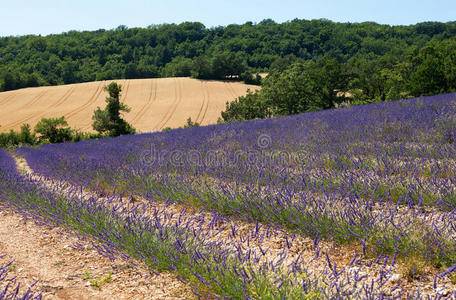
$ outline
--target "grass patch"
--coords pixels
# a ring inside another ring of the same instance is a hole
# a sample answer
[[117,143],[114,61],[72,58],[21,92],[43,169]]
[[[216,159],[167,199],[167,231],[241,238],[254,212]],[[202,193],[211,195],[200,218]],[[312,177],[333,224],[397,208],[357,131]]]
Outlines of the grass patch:
[[95,287],[99,288],[103,285],[112,281],[112,272],[109,272],[107,276],[97,279],[95,279],[89,280],[90,285]]
[[429,262],[424,259],[418,255],[410,255],[407,259],[402,260],[401,266],[400,268],[400,272],[404,278],[406,278],[410,283],[416,280],[420,280],[424,276],[428,274],[434,274],[429,272]]

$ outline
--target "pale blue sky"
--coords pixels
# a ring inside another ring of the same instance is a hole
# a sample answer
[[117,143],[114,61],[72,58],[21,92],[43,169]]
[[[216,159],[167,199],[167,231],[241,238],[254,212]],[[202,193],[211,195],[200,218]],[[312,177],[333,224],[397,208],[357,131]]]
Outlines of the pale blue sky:
[[0,36],[32,34],[42,34],[59,33],[71,30],[80,30],[112,29],[122,24],[131,27],[145,27],[150,24],[177,23],[185,21],[200,21],[209,27],[234,23],[241,24],[247,21],[259,22],[267,17],[279,22],[295,19],[311,19],[326,18],[334,21],[347,22],[353,22],[372,21],[384,24],[412,24],[425,21],[440,21],[444,22],[456,20],[456,0],[450,0],[312,0],[280,0],[276,1],[262,0],[243,0],[221,1],[199,0],[189,1],[167,0],[163,1],[151,0],[0,0],[1,13],[0,22]]

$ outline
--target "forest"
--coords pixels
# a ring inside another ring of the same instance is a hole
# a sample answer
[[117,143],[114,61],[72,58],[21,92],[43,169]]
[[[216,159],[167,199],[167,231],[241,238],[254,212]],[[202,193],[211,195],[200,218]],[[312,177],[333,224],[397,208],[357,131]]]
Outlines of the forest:
[[269,19],[258,23],[248,22],[244,24],[213,27],[209,28],[198,22],[188,22],[177,24],[152,25],[145,28],[128,28],[123,25],[111,30],[75,31],[45,36],[0,37],[0,92],[26,87],[66,84],[108,79],[189,76],[204,79],[238,78],[252,83],[258,81],[252,74],[284,69],[299,60],[316,67],[321,67],[321,61],[334,61],[343,69],[344,83],[340,88],[355,94],[360,99],[377,100],[381,101],[451,91],[455,90],[456,78],[456,23],[427,22],[409,26],[398,26],[382,25],[371,22],[359,23],[337,23],[326,19],[312,20],[292,20],[281,24]]

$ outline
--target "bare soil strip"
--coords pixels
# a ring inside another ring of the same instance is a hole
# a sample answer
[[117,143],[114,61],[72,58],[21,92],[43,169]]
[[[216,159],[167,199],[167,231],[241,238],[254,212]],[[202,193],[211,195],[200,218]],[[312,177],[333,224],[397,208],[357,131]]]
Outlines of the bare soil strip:
[[[0,259],[0,263],[7,263],[14,260],[9,277],[17,276],[16,281],[21,284],[22,289],[26,289],[37,280],[39,280],[33,290],[43,293],[44,299],[163,299],[178,299],[193,298],[191,290],[177,279],[174,275],[167,273],[156,275],[140,264],[134,265],[120,258],[113,261],[99,254],[94,243],[87,239],[79,238],[74,234],[61,228],[38,225],[32,220],[7,210],[0,210],[0,253],[7,255]],[[90,280],[104,279],[109,277],[110,273],[111,280],[98,287],[91,284]]]

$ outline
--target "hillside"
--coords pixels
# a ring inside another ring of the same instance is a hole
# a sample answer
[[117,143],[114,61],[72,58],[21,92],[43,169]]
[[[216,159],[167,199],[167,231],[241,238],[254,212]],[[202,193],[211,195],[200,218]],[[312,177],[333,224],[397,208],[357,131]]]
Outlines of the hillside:
[[[113,30],[103,30],[78,32],[74,31],[42,37],[33,35],[14,37],[0,37],[0,90],[10,90],[24,87],[78,83],[100,80],[185,76],[193,76],[200,78],[222,79],[232,75],[244,75],[254,71],[264,71],[282,64],[279,59],[290,56],[306,60],[315,59],[324,56],[337,59],[342,62],[351,61],[356,77],[373,76],[383,70],[398,70],[398,64],[405,62],[411,63],[419,50],[431,41],[437,42],[450,39],[456,35],[456,23],[425,22],[409,26],[396,26],[382,25],[371,22],[359,23],[339,23],[326,20],[296,20],[277,24],[272,20],[265,20],[257,24],[250,22],[240,25],[232,25],[207,28],[202,24],[197,22],[192,23],[152,25],[147,28],[128,28],[122,25]],[[414,62],[409,71],[414,71],[416,67]],[[366,90],[365,86],[359,89]]]
[[[456,93],[321,111],[282,117],[104,139],[46,145],[36,148],[20,148],[15,152],[16,160],[6,152],[0,150],[0,200],[36,220],[66,224],[106,245],[102,253],[109,257],[118,251],[142,260],[155,270],[161,268],[177,275],[200,293],[207,291],[222,298],[239,299],[265,299],[256,295],[284,295],[284,299],[453,299],[456,295],[456,179]],[[50,192],[54,186],[59,193],[73,198],[59,198]],[[20,170],[33,177],[22,176]],[[49,189],[39,188],[40,183]]]
[[[247,89],[258,89],[257,86],[243,84],[238,82],[208,81],[185,78],[164,78],[157,79],[117,80],[123,86],[122,101],[131,107],[131,112],[125,115],[125,119],[141,132],[155,131],[167,127],[178,127],[184,125],[188,117],[203,125],[216,123],[227,101],[232,101],[237,97],[246,93]],[[30,88],[0,93],[0,104],[2,108],[0,112],[0,132],[4,132],[14,129],[18,129],[22,124],[27,123],[33,126],[42,118],[65,116],[71,127],[86,131],[92,131],[92,115],[97,106],[104,107],[107,94],[102,88],[110,81],[100,81],[87,83],[58,86]]]

